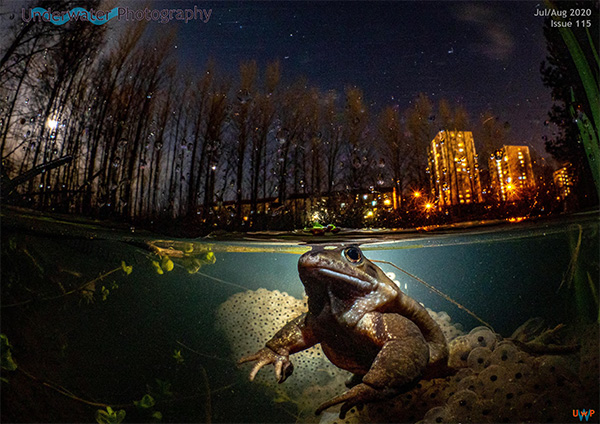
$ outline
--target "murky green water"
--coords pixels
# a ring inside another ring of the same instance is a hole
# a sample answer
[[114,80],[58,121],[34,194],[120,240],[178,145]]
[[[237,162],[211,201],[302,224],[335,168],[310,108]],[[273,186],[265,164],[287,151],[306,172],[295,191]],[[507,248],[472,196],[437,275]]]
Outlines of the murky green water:
[[[284,299],[273,294],[276,290],[302,300],[304,290],[297,273],[298,255],[309,249],[310,243],[273,240],[263,235],[259,241],[171,240],[130,230],[101,227],[88,222],[71,223],[4,210],[2,220],[2,333],[7,336],[17,369],[2,373],[2,422],[95,422],[97,410],[125,410],[125,422],[248,422],[289,422],[320,419],[303,411],[298,399],[246,379],[249,367],[235,367],[240,348],[265,336],[232,331],[245,325],[249,316],[263,320],[262,329],[271,328],[280,317],[268,315],[287,306],[270,304],[268,312],[248,311],[250,299]],[[599,221],[596,213],[536,223],[520,223],[435,233],[409,233],[387,237],[378,233],[349,237],[362,243],[363,252],[372,260],[389,261],[441,291],[492,326],[494,331],[506,337],[528,319],[540,315],[551,328],[563,322],[573,329],[585,328],[582,323],[597,319]],[[379,264],[384,271],[394,273],[401,289],[433,311],[445,313],[466,332],[482,324],[477,319],[414,279],[388,265]],[[565,403],[554,408],[570,415],[573,409],[598,406]],[[233,295],[246,296],[239,307],[232,308],[226,303]],[[328,244],[353,241],[332,237],[319,240]],[[271,368],[260,371],[266,379],[273,379]]]

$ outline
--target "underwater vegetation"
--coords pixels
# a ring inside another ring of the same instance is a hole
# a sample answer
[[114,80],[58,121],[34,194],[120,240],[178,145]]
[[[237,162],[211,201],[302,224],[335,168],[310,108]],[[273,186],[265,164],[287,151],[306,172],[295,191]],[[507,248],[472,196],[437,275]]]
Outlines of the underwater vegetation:
[[[570,260],[568,266],[558,287],[556,292],[565,292],[572,300],[576,320],[584,322],[595,320],[600,323],[599,295],[598,288],[597,275],[594,276],[595,271],[588,265],[591,263],[598,263],[597,247],[590,245],[584,241],[583,236],[584,231],[580,224],[569,227],[567,233],[569,249],[571,254]],[[592,236],[598,237],[598,233],[596,230]]]
[[190,274],[196,274],[203,266],[213,264],[217,261],[214,252],[207,248],[201,247],[201,245],[187,242],[167,241],[157,240],[148,242],[149,249],[158,256],[158,260],[152,260],[152,264],[159,275],[172,271],[176,264],[184,268]]
[[[17,365],[12,356],[11,351],[12,347],[9,342],[7,336],[4,334],[0,334],[0,338],[1,366],[2,371],[14,371],[17,369]],[[8,383],[8,379],[4,377],[0,377],[0,381],[4,383]]]
[[[157,365],[144,370],[128,361],[129,346],[138,343],[140,313],[136,302],[143,304],[147,300],[139,300],[155,282],[147,282],[146,276],[156,276],[147,250],[125,244],[110,244],[100,241],[100,245],[120,248],[101,251],[77,240],[14,234],[9,231],[2,231],[2,317],[4,333],[0,336],[2,360],[2,422],[87,422],[110,423],[135,422],[192,421],[191,415],[210,423],[210,396],[204,390],[210,390],[205,371],[196,371],[202,366],[198,360],[176,348],[174,336],[161,341],[152,350]],[[202,261],[200,267],[215,262],[214,252],[195,251],[189,258]],[[166,259],[160,259],[166,269],[181,265],[176,255],[169,266]],[[140,346],[144,358],[148,353]],[[195,403],[183,408],[187,401]],[[162,284],[156,280],[156,288]]]
[[122,423],[127,413],[123,410],[114,411],[110,406],[106,406],[106,410],[97,410],[96,415],[96,419],[97,423],[102,424],[117,424]]
[[[140,400],[135,400],[129,403],[116,404],[108,404],[86,399],[58,384],[38,377],[18,367],[11,353],[12,346],[5,334],[1,334],[0,338],[2,342],[2,372],[20,370],[22,374],[37,383],[78,403],[102,408],[95,411],[95,421],[100,424],[116,424],[124,422],[126,415],[125,409],[134,407],[138,412],[132,415],[137,422],[161,422],[164,414],[158,408],[179,400],[177,396],[182,396],[173,391],[171,382],[155,378],[155,385],[146,387],[147,393],[142,396]],[[173,357],[178,366],[183,364],[183,359],[180,351],[176,350]],[[186,393],[183,399],[194,399],[199,396]],[[5,384],[10,384],[9,379],[3,376],[1,381]],[[210,423],[210,417],[205,421]]]
[[174,349],[173,357],[178,365],[182,364],[184,363],[184,359],[181,353],[181,350],[176,349],[175,351]]

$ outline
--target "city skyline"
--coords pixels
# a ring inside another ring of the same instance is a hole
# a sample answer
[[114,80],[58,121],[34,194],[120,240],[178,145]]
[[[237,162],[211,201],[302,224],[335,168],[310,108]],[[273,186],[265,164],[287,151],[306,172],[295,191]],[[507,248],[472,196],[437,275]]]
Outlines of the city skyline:
[[[363,225],[362,196],[390,190],[394,196],[379,199],[402,211],[413,207],[412,193],[420,192],[430,208],[481,202],[489,188],[488,157],[502,146],[530,146],[543,143],[542,134],[556,127],[543,121],[551,106],[539,100],[550,91],[542,86],[538,67],[546,48],[540,18],[532,22],[532,2],[515,2],[511,10],[502,3],[455,2],[317,3],[218,3],[201,8],[204,20],[158,22],[143,16],[168,16],[168,3],[154,2],[142,7],[133,2],[123,4],[137,22],[114,19],[101,25],[76,21],[60,25],[49,22],[18,22],[18,13],[0,15],[13,22],[0,68],[1,88],[3,170],[16,201],[29,206],[140,220],[168,217],[199,220],[203,224],[245,225],[241,218],[248,216],[249,225],[261,225],[271,201],[280,226],[296,226],[321,207],[353,226]],[[542,173],[551,172],[545,159],[531,153]],[[55,10],[69,10],[73,2],[53,3]],[[304,209],[293,202],[310,198]],[[521,99],[531,102],[523,114]],[[328,198],[325,207],[312,201]],[[480,181],[479,165],[486,171]],[[498,27],[510,17],[512,24]],[[177,5],[187,9],[189,1]]]

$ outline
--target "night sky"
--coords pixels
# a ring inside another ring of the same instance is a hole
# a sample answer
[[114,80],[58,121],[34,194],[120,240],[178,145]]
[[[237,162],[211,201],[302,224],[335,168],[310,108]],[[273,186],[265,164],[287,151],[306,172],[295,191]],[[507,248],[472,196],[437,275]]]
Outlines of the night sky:
[[480,114],[490,109],[502,122],[510,123],[509,143],[531,145],[541,154],[546,155],[541,135],[551,135],[552,128],[544,125],[552,102],[549,89],[542,85],[539,69],[546,52],[542,17],[534,16],[536,9],[543,10],[543,3],[534,1],[518,2],[407,1],[391,2],[216,2],[211,3],[177,2],[154,2],[151,7],[199,7],[213,9],[209,23],[194,21],[187,23],[153,24],[159,30],[178,24],[177,50],[180,63],[191,71],[204,69],[208,56],[214,58],[220,69],[237,76],[239,62],[255,58],[262,70],[269,61],[280,59],[284,83],[305,75],[310,84],[324,90],[334,89],[341,93],[348,84],[360,87],[372,112],[377,113],[386,105],[397,105],[402,110],[406,109],[419,92],[424,92],[435,102],[442,98],[464,106],[469,113],[472,122],[479,122]]
[[[280,59],[283,83],[288,84],[303,76],[323,91],[333,89],[342,94],[345,87],[353,85],[362,89],[371,113],[377,114],[386,105],[396,105],[403,112],[420,91],[426,93],[435,104],[441,97],[465,107],[473,123],[479,123],[481,114],[490,109],[501,121],[510,123],[509,144],[528,144],[545,157],[542,136],[557,130],[551,125],[546,127],[547,114],[552,104],[550,90],[542,85],[539,68],[547,53],[542,29],[544,17],[535,16],[536,10],[544,10],[543,1],[469,1],[321,2],[287,1],[249,2],[157,1],[118,0],[111,5],[142,9],[193,8],[213,9],[209,21],[172,22],[165,24],[153,22],[148,28],[155,34],[177,30],[177,37],[173,45],[163,47],[172,50],[187,75],[204,71],[208,58],[214,58],[219,69],[237,78],[240,61],[256,59],[262,72],[268,62]],[[118,33],[130,23],[114,19],[107,24]],[[23,2],[9,2],[5,4],[19,10]]]

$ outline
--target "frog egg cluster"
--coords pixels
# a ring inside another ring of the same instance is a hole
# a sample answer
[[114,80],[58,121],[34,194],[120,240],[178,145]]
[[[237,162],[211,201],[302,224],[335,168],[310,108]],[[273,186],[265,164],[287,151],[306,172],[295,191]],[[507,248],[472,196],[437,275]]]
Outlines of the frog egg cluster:
[[[598,397],[598,367],[586,365],[598,358],[598,334],[596,329],[595,337],[586,338],[591,346],[583,347],[579,355],[552,355],[532,356],[485,327],[477,327],[467,334],[455,338],[449,345],[450,352],[449,365],[459,370],[455,375],[443,379],[423,380],[415,388],[389,401],[367,406],[370,422],[410,422],[429,423],[460,422],[494,423],[499,422],[571,422],[573,405],[594,405]],[[585,383],[590,374],[596,380],[593,385]]]
[[449,315],[445,311],[436,312],[428,308],[426,308],[427,311],[440,327],[441,328],[448,343],[460,336],[464,335],[463,326],[459,323],[452,323]]
[[[346,391],[344,383],[350,374],[336,367],[327,359],[318,345],[293,355],[294,373],[282,384],[276,384],[272,365],[261,369],[254,381],[272,393],[275,402],[291,402],[296,404],[300,421],[342,424],[346,422],[419,422],[424,423],[463,422],[573,422],[572,410],[598,404],[598,363],[599,341],[598,326],[593,327],[581,337],[581,349],[577,355],[549,356],[530,355],[486,327],[476,327],[466,335],[460,326],[452,323],[447,313],[427,310],[440,326],[449,342],[449,365],[459,371],[450,377],[419,381],[411,390],[388,401],[369,404],[361,412],[354,408],[345,420],[339,420],[333,409],[317,418],[313,412],[320,403]],[[307,311],[306,299],[300,300],[282,292],[260,289],[236,294],[217,308],[216,322],[231,347],[232,359],[236,361],[242,356],[256,352],[290,320]],[[246,364],[240,368],[246,379],[252,365]]]
[[[306,298],[299,300],[284,292],[260,289],[237,293],[220,305],[216,312],[216,326],[224,335],[231,349],[232,359],[236,361],[243,356],[254,353],[260,349],[289,321],[307,310]],[[325,356],[320,346],[318,345],[295,354],[291,358],[294,368],[293,374],[282,384],[276,384],[272,366],[267,366],[260,370],[254,381],[273,393],[274,400],[289,401],[297,404],[304,420],[314,419],[314,411],[320,403],[344,392],[346,388],[344,383],[351,374],[334,366]],[[443,330],[449,341],[463,333],[459,325],[453,325],[447,313],[427,310]],[[252,365],[242,365],[243,373],[248,373]]]
[[595,326],[591,326],[582,334],[581,339],[585,341],[581,346],[580,355],[581,353],[581,358],[578,373],[585,387],[598,387],[598,382],[600,374],[600,336],[598,326]]
[[[293,297],[284,292],[260,289],[235,294],[218,307],[216,314],[216,326],[224,335],[231,349],[232,359],[237,362],[242,356],[254,353],[265,346],[266,342],[270,339],[289,321],[307,310],[306,299],[300,300]],[[260,370],[253,383],[259,384],[271,392],[276,402],[291,402],[297,405],[302,421],[319,420],[314,414],[315,409],[324,401],[341,393],[345,390],[344,382],[351,374],[334,366],[325,356],[320,346],[317,345],[290,357],[294,367],[293,374],[282,384],[278,384],[275,378],[273,367],[269,365]],[[245,364],[240,367],[246,378],[251,368],[251,364]]]

